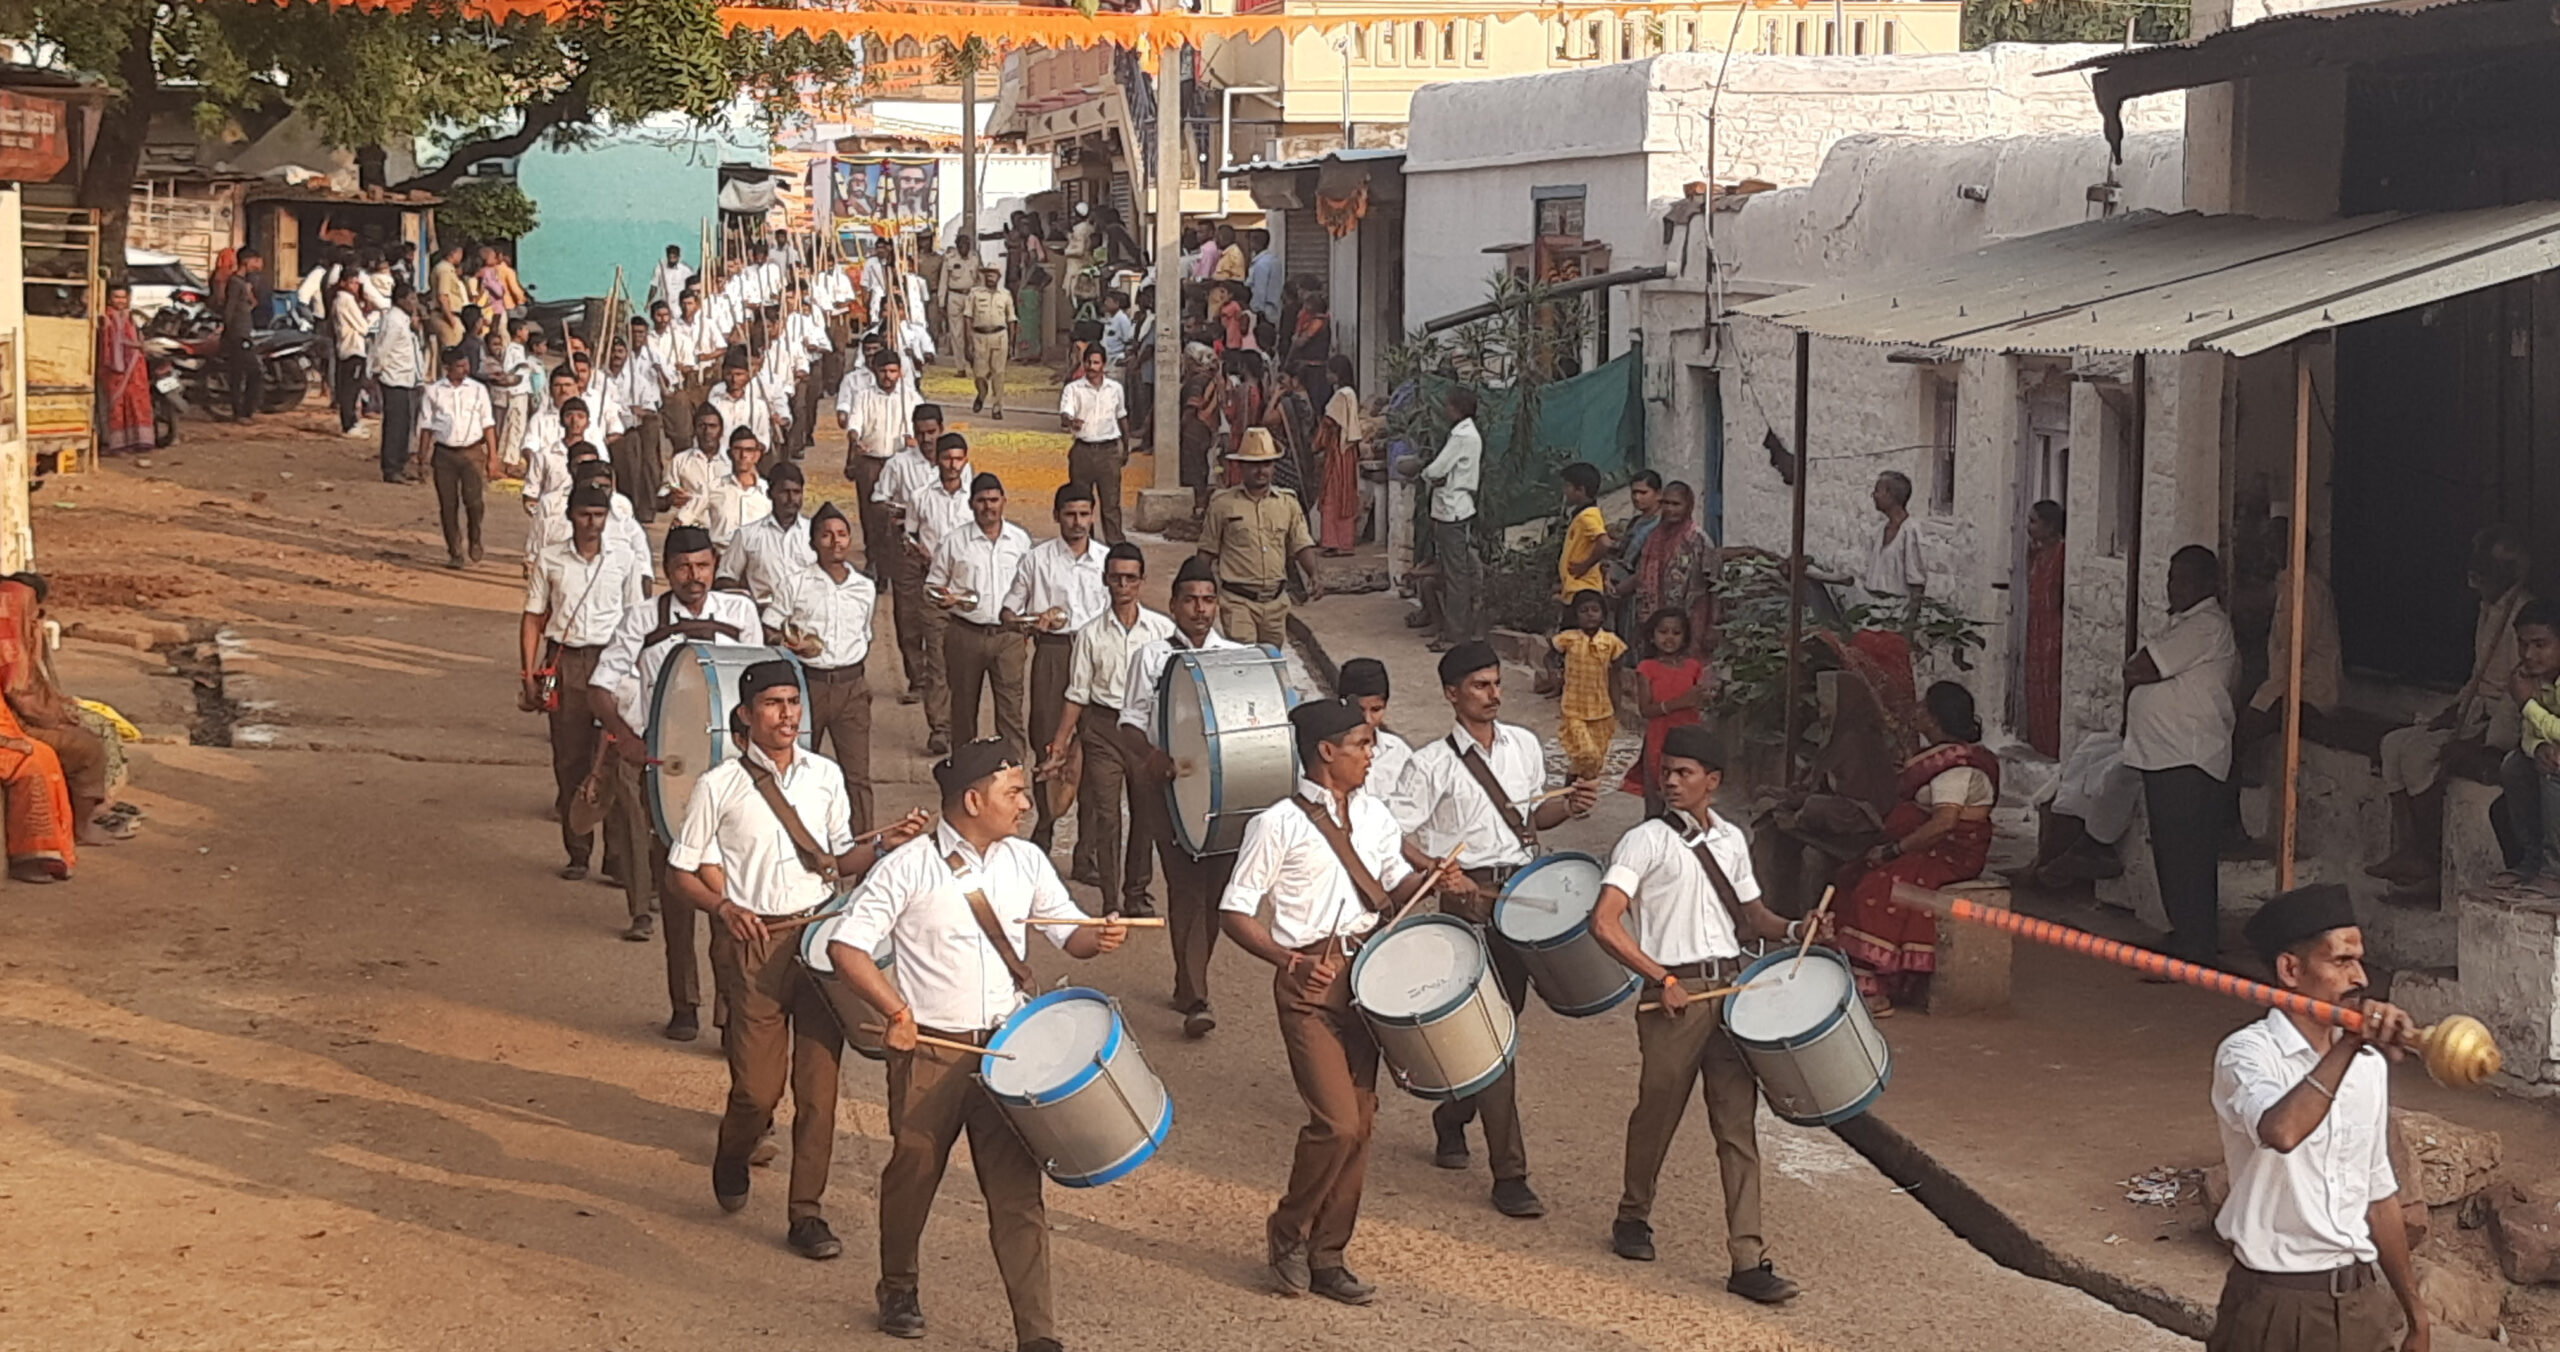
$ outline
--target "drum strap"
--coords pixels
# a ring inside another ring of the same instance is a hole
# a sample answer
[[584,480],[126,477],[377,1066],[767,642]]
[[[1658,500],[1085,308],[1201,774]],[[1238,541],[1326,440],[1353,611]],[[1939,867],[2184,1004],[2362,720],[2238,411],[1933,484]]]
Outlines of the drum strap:
[[1512,806],[1510,797],[1471,740],[1460,730],[1452,730],[1450,743],[1458,759],[1485,794],[1494,811],[1524,847],[1535,853],[1537,848],[1535,834],[1523,816]]
[[742,758],[740,763],[761,797],[779,819],[802,867],[823,879],[832,889],[838,882],[836,862],[817,842],[783,793],[780,785],[771,772],[751,758]]
[[1745,917],[1745,903],[1739,898],[1737,889],[1709,847],[1704,833],[1694,836],[1687,835],[1676,819],[1666,814],[1661,820],[1678,834],[1700,864],[1712,888],[1734,922],[1737,936],[1742,934]]
[[1387,890],[1359,857],[1347,832],[1321,805],[1300,793],[1290,797],[1304,812],[1334,853],[1364,905],[1373,913],[1385,914],[1392,904]]
[[697,639],[718,637],[735,640],[741,637],[741,630],[726,622],[708,618],[676,618],[673,612],[674,596],[670,590],[659,595],[658,602],[658,625],[645,636],[640,646],[645,650],[677,635]]
[[[964,893],[973,918],[986,939],[1003,961],[1017,989],[1025,996],[1036,994],[1036,980],[1029,966],[1006,935],[983,890],[973,889]],[[946,864],[957,874],[966,867],[965,861],[956,853],[946,858]]]

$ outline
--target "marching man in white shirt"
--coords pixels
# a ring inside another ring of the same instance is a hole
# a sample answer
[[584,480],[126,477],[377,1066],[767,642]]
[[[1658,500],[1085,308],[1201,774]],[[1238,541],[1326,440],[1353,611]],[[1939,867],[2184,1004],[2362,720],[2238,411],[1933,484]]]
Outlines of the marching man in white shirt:
[[[1028,629],[1033,639],[1029,676],[1029,747],[1044,750],[1057,738],[1070,677],[1076,633],[1106,609],[1110,601],[1104,584],[1104,548],[1093,540],[1094,504],[1091,486],[1070,480],[1055,490],[1052,516],[1061,534],[1032,547],[1003,603],[1003,622]],[[1056,816],[1047,791],[1035,793],[1038,811],[1031,840],[1045,850],[1052,847]]]
[[[1516,1015],[1526,1007],[1529,974],[1517,950],[1490,926],[1493,905],[1505,883],[1537,855],[1537,834],[1590,811],[1599,787],[1589,780],[1575,782],[1567,795],[1530,806],[1546,787],[1545,751],[1539,737],[1525,728],[1497,721],[1502,702],[1501,661],[1490,644],[1474,639],[1449,650],[1439,662],[1439,678],[1454,715],[1452,732],[1417,749],[1403,790],[1427,816],[1414,844],[1431,859],[1464,845],[1465,872],[1442,895],[1443,908],[1486,928],[1485,941],[1502,990]],[[1506,1216],[1533,1220],[1546,1210],[1527,1180],[1528,1164],[1517,1102],[1517,1061],[1475,1095],[1442,1103],[1434,1111],[1436,1166],[1460,1170],[1468,1165],[1467,1125],[1481,1113],[1493,1181],[1492,1204]]]
[[[910,407],[902,391],[907,388],[901,358],[884,352],[871,366],[845,375],[834,401],[838,424],[847,434],[845,476],[858,489],[865,563],[877,575],[891,559],[894,521],[880,489],[886,466],[912,441]],[[874,581],[891,580],[885,574]]]
[[803,660],[808,687],[813,748],[822,744],[842,770],[856,832],[868,829],[874,808],[871,765],[872,702],[865,675],[878,593],[869,579],[851,566],[852,528],[842,511],[829,501],[810,520],[807,531],[814,553],[812,566],[792,572],[764,609],[767,628]]
[[730,347],[721,359],[721,382],[704,396],[707,406],[717,411],[732,436],[740,429],[751,431],[760,445],[769,448],[776,445],[777,421],[774,407],[762,382],[754,378],[750,361],[744,347]]
[[[1802,922],[1786,922],[1764,906],[1743,832],[1711,810],[1723,773],[1709,733],[1700,726],[1672,728],[1661,751],[1660,770],[1669,811],[1628,831],[1614,850],[1592,920],[1592,932],[1606,951],[1641,979],[1646,1002],[1660,1007],[1635,1014],[1641,1062],[1637,1100],[1627,1126],[1624,1183],[1611,1247],[1621,1258],[1651,1262],[1655,1256],[1650,1216],[1660,1172],[1689,1097],[1704,1079],[1704,1098],[1720,1172],[1731,1271],[1726,1290],[1761,1304],[1778,1304],[1798,1294],[1797,1284],[1775,1273],[1762,1236],[1760,1157],[1756,1135],[1759,1087],[1737,1044],[1721,1035],[1725,997],[1703,1002],[1694,996],[1733,983],[1744,965],[1741,943],[1754,939],[1797,940]],[[1819,922],[1819,934],[1829,934],[1828,915]]]
[[[913,704],[923,700],[927,660],[926,629],[930,608],[922,597],[923,574],[930,555],[920,555],[910,536],[914,494],[939,480],[938,450],[945,436],[940,405],[920,403],[909,413],[909,442],[879,467],[879,482],[864,504],[882,513],[883,542],[876,554],[865,537],[864,567],[892,597],[894,630],[905,682],[899,702]],[[960,482],[965,485],[967,473],[964,462]]]
[[1173,1007],[1185,1016],[1184,1035],[1199,1039],[1215,1029],[1216,1019],[1210,1005],[1208,973],[1220,927],[1214,908],[1227,887],[1238,857],[1225,854],[1195,857],[1176,838],[1166,790],[1178,767],[1155,739],[1160,683],[1176,652],[1185,649],[1216,650],[1248,647],[1226,637],[1217,628],[1218,586],[1210,564],[1197,554],[1185,559],[1172,584],[1169,608],[1175,632],[1138,647],[1129,660],[1117,730],[1131,774],[1132,832],[1154,849],[1165,878],[1165,910],[1174,966]]
[[[1062,1352],[1053,1311],[1041,1166],[975,1076],[976,1055],[918,1041],[920,1036],[982,1047],[1039,986],[1028,965],[1030,930],[1035,926],[1069,956],[1085,959],[1114,951],[1126,938],[1125,926],[1040,925],[1084,919],[1044,853],[1013,835],[1029,806],[1029,778],[1008,746],[993,740],[967,744],[934,767],[944,822],[883,860],[821,940],[841,978],[871,1007],[884,1011],[893,1148],[880,1183],[879,1328],[895,1337],[920,1338],[926,1329],[919,1298],[921,1238],[952,1147],[966,1132],[1020,1352]],[[894,986],[870,958],[886,939],[897,957]]]
[[[1344,1253],[1356,1224],[1375,1118],[1378,1049],[1350,999],[1350,958],[1370,933],[1434,875],[1412,867],[1403,855],[1401,830],[1385,806],[1363,791],[1375,737],[1360,709],[1339,698],[1303,703],[1290,714],[1303,773],[1292,797],[1264,810],[1247,825],[1232,877],[1218,902],[1220,923],[1234,943],[1275,968],[1273,988],[1282,1042],[1309,1120],[1299,1133],[1288,1184],[1267,1224],[1268,1261],[1283,1294],[1312,1293],[1354,1306],[1371,1302],[1376,1288],[1347,1270]],[[1258,918],[1268,904],[1269,924]]]
[[1385,725],[1391,690],[1388,671],[1379,658],[1354,658],[1340,665],[1335,683],[1338,696],[1358,706],[1377,736],[1365,790],[1388,806],[1408,836],[1418,831],[1430,814],[1431,804],[1418,801],[1413,792],[1415,786],[1408,778],[1416,753],[1407,741]]
[[925,580],[927,598],[948,613],[943,636],[944,674],[948,678],[951,738],[959,746],[977,740],[981,689],[991,689],[997,734],[1019,757],[1028,757],[1030,744],[1025,713],[1026,640],[1020,629],[1006,622],[1002,611],[1032,546],[1028,533],[1005,519],[1006,491],[997,475],[981,472],[970,483],[971,526],[946,532],[935,546]]
[[726,450],[726,430],[720,413],[706,403],[695,408],[691,421],[692,442],[673,456],[670,471],[670,499],[674,525],[703,526],[707,521],[713,484],[734,472]]
[[630,424],[616,465],[619,487],[633,502],[644,523],[653,519],[662,491],[668,452],[661,407],[674,374],[661,368],[650,344],[646,320],[633,316],[628,339],[616,338],[610,348],[604,381],[609,398],[621,408]]
[[946,754],[950,748],[950,679],[944,648],[949,611],[943,606],[926,599],[926,579],[943,537],[971,527],[969,447],[960,433],[944,433],[935,450],[936,475],[931,481],[909,488],[904,495],[906,548],[918,604],[923,658],[921,693],[928,729],[928,755]]
[[497,429],[486,387],[471,377],[469,357],[459,349],[449,348],[442,355],[443,378],[425,389],[419,418],[417,458],[430,466],[437,493],[442,531],[448,550],[447,566],[457,570],[482,560],[486,481],[495,474]]
[[1059,723],[1043,752],[1044,773],[1064,773],[1072,746],[1080,750],[1077,841],[1069,877],[1098,887],[1105,906],[1117,899],[1119,914],[1134,917],[1155,914],[1147,893],[1153,879],[1152,839],[1137,831],[1124,832],[1124,799],[1137,786],[1118,732],[1132,655],[1144,645],[1170,638],[1176,632],[1172,618],[1140,604],[1147,565],[1141,547],[1127,542],[1111,547],[1103,559],[1103,579],[1109,605],[1076,633]]
[[805,475],[798,463],[785,461],[767,466],[763,476],[768,512],[740,526],[722,548],[721,581],[741,587],[760,608],[772,605],[800,574],[818,565],[809,527],[799,516],[805,497]]
[[[670,842],[660,838],[651,817],[643,775],[650,754],[645,735],[648,710],[665,663],[678,645],[688,642],[751,644],[761,636],[760,617],[746,596],[712,590],[717,557],[707,533],[700,527],[679,526],[669,529],[661,551],[669,588],[652,603],[630,609],[599,660],[589,688],[589,702],[609,738],[615,757],[615,811],[623,814],[634,857],[624,862],[622,879],[629,905],[641,914],[655,906],[663,910],[670,1017],[664,1032],[670,1040],[691,1041],[698,1037],[701,996],[694,907],[676,901],[665,878]],[[650,846],[646,868],[638,857],[643,841]]]
[[2364,945],[2347,888],[2330,882],[2298,888],[2269,899],[2244,927],[2251,946],[2274,971],[2276,985],[2316,1000],[2354,1006],[2367,1021],[2360,1035],[2279,1009],[2228,1036],[2216,1053],[2212,1097],[2231,1187],[2214,1225],[2234,1255],[2206,1346],[2210,1352],[2424,1352],[2430,1342],[2429,1314],[2419,1294],[2390,1156],[2387,1060],[2415,1034],[2410,1016],[2392,1005],[2365,999]]
[[1122,424],[1129,414],[1122,383],[1108,375],[1106,353],[1098,346],[1086,350],[1081,371],[1061,389],[1060,421],[1073,438],[1067,461],[1068,483],[1087,485],[1097,497],[1103,538],[1112,545],[1123,541],[1121,471],[1126,458]]
[[809,915],[870,870],[878,854],[920,833],[926,819],[917,812],[889,829],[881,843],[856,843],[842,777],[826,759],[796,746],[803,709],[794,665],[778,659],[754,664],[740,673],[731,730],[746,742],[745,753],[705,772],[694,789],[667,861],[674,899],[713,916],[712,962],[729,1010],[722,1040],[731,1078],[712,1166],[714,1200],[728,1213],[742,1210],[750,1197],[750,1157],[770,1125],[787,1082],[794,1101],[787,1242],[804,1257],[829,1260],[843,1251],[820,1211],[832,1155],[843,1034],[813,975],[798,960],[798,934],[774,925]]
[[[599,767],[600,729],[587,695],[599,658],[627,612],[645,601],[646,556],[632,557],[627,547],[606,538],[613,503],[610,489],[590,485],[566,495],[571,538],[567,546],[544,551],[529,578],[520,635],[523,708],[547,713],[557,816],[567,862],[559,875],[570,882],[586,878],[593,848],[593,832],[573,829],[572,800],[589,789]],[[652,923],[645,907],[628,922],[645,939]],[[608,857],[629,847],[618,839],[608,842]]]

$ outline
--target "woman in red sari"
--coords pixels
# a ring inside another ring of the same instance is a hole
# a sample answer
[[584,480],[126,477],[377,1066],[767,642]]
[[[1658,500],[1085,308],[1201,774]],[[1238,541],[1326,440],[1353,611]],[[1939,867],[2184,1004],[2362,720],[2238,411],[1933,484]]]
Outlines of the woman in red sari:
[[1319,496],[1322,552],[1328,556],[1347,556],[1357,544],[1362,515],[1359,464],[1365,434],[1352,362],[1347,356],[1333,355],[1328,364],[1331,390],[1316,432],[1315,446],[1322,478]]
[[1998,758],[1979,744],[1981,730],[1970,693],[1954,682],[1938,682],[1925,693],[1921,732],[1929,744],[1905,763],[1899,777],[1898,800],[1884,822],[1889,839],[1840,870],[1833,881],[1839,896],[1838,942],[1855,967],[1860,994],[1877,1018],[1891,1015],[1894,999],[1915,995],[1935,966],[1936,921],[1930,911],[1896,904],[1892,892],[1897,882],[1927,888],[1977,877],[1985,866],[1993,835],[1991,813],[1998,796]]
[[130,307],[131,288],[121,281],[109,287],[106,307],[99,319],[99,390],[103,414],[100,450],[106,455],[147,453],[155,447],[155,429],[150,375],[145,347]]
[[1650,616],[1665,608],[1680,610],[1690,617],[1690,647],[1701,654],[1713,651],[1714,583],[1721,552],[1694,519],[1695,493],[1685,482],[1674,482],[1664,487],[1658,499],[1658,522],[1648,536],[1634,568],[1633,597],[1637,613]]

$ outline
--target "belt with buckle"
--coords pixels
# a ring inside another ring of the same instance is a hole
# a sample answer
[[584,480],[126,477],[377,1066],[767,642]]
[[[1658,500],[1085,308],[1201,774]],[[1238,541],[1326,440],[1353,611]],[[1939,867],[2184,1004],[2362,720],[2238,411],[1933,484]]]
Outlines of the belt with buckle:
[[1008,326],[983,327],[973,326],[973,332],[980,334],[996,334],[1008,332]]
[[1479,887],[1498,888],[1504,885],[1521,870],[1521,866],[1512,865],[1464,869],[1465,876]]
[[802,670],[807,680],[817,683],[828,683],[860,680],[864,677],[866,660],[858,660],[850,665],[828,668],[803,664]]
[[1252,584],[1222,581],[1218,584],[1222,590],[1252,602],[1266,602],[1277,599],[1285,592],[1285,585],[1281,583],[1267,584],[1270,591],[1266,594]]
[[2270,1273],[2244,1267],[2238,1269],[2259,1285],[2274,1288],[2323,1292],[2333,1297],[2342,1296],[2373,1284],[2380,1276],[2377,1264],[2359,1261],[2324,1271],[2293,1273]]
[[1739,974],[1743,964],[1742,958],[1730,958],[1675,965],[1666,965],[1665,972],[1669,978],[1683,981],[1702,980],[1722,983]]

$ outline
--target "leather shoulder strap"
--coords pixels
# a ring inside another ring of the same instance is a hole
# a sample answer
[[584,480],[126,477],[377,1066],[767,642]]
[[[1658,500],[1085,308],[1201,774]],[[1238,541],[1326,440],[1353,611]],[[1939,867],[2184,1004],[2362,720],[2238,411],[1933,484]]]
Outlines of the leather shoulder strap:
[[742,759],[740,764],[763,800],[779,819],[802,866],[832,886],[839,882],[835,859],[820,846],[783,793],[780,785],[772,773],[751,759]]
[[1334,821],[1324,807],[1301,794],[1292,794],[1291,799],[1305,814],[1332,850],[1365,906],[1374,913],[1384,914],[1391,904],[1387,890],[1359,857],[1345,828]]
[[1738,891],[1709,846],[1705,831],[1691,837],[1675,818],[1667,813],[1656,819],[1669,828],[1688,847],[1703,869],[1710,885],[1735,923],[1737,935],[1741,934],[1745,903],[1738,897]]
[[[965,899],[982,934],[1003,961],[1017,990],[1026,997],[1036,993],[1036,979],[1027,963],[1006,934],[983,890],[972,887],[964,893]],[[957,853],[946,857],[945,863],[957,875],[967,865]]]
[[1523,815],[1512,806],[1508,792],[1502,786],[1479,751],[1461,730],[1453,730],[1449,740],[1458,760],[1485,794],[1494,811],[1520,842],[1534,853],[1537,847],[1535,835]]

